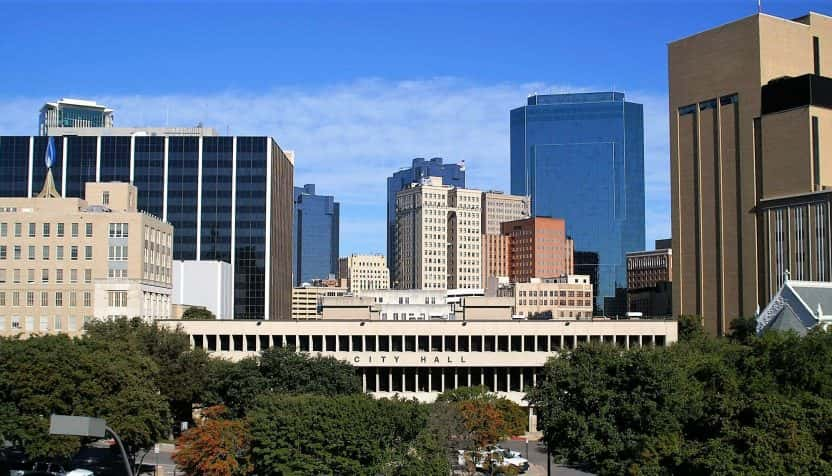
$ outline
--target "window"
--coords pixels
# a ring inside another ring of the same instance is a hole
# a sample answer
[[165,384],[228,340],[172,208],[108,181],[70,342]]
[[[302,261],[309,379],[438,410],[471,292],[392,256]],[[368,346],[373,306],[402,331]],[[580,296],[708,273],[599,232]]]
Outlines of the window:
[[85,260],[92,260],[93,256],[93,247],[88,245],[89,246],[85,246]]
[[30,283],[30,284],[35,283],[35,270],[33,269],[28,269],[27,272],[27,282]]
[[91,292],[84,292],[83,297],[83,304],[86,308],[91,306]]
[[64,237],[64,223],[57,223],[56,226],[56,236],[59,237]]
[[103,191],[102,194],[102,204],[105,205],[109,205],[109,201],[110,195],[109,191]]
[[128,223],[109,223],[109,237],[113,238],[114,237],[128,237]]
[[74,268],[70,270],[70,283],[77,283],[78,281],[78,270]]
[[84,272],[84,281],[87,285],[88,284],[92,283],[92,270],[90,269],[85,269]]
[[70,293],[70,304],[68,304],[72,307],[76,307],[77,305],[77,293],[73,291],[73,292]]
[[63,305],[63,293],[61,292],[56,292],[55,295],[55,306],[58,307],[62,307]]
[[49,279],[49,269],[42,269],[41,276],[41,282],[44,283],[48,283]]
[[7,259],[7,246],[5,245],[0,245],[0,260],[4,260]]
[[78,246],[73,245],[71,248],[70,259],[73,260],[78,260]]
[[26,293],[26,304],[29,308],[30,307],[34,306],[35,301],[35,297],[34,292],[30,291]]
[[13,292],[12,297],[12,305],[15,306],[19,306],[20,304],[20,293],[18,292]]
[[57,246],[56,249],[56,260],[63,260],[64,258],[64,246]]
[[68,319],[68,323],[67,327],[68,331],[72,332],[77,330],[77,318],[74,316],[69,316]]
[[21,326],[20,317],[11,317],[11,329],[21,329]]
[[30,260],[34,260],[35,258],[35,246],[33,245],[29,245],[28,248],[28,259]]
[[127,307],[127,291],[108,291],[108,307]]
[[56,283],[63,283],[63,269],[56,269],[56,277],[55,279]]
[[28,236],[31,237],[35,237],[36,235],[36,223],[29,223],[28,226]]
[[93,228],[92,223],[86,223],[85,226],[85,236],[88,237],[92,237],[93,235]]
[[20,269],[14,269],[13,274],[13,282],[16,283],[20,283],[21,281]]
[[126,261],[128,258],[128,249],[127,245],[109,245],[108,259],[111,261]]
[[14,259],[16,260],[20,260],[22,251],[20,250],[22,250],[20,245],[14,245],[13,251],[14,253]]
[[2,223],[0,223],[0,237],[4,237],[3,238],[7,237],[8,231],[8,224],[4,222]]
[[5,306],[6,304],[6,293],[4,292],[0,292],[0,306]]
[[45,237],[49,237],[50,235],[50,224],[48,223],[43,223],[42,226],[42,236]]
[[20,223],[15,223],[14,226],[14,236],[17,237],[21,237],[22,229],[22,224]]
[[71,226],[71,237],[76,238],[78,237],[79,230],[79,226],[78,223],[72,223]]
[[54,330],[59,331],[61,331],[63,326],[62,325],[62,318],[59,316],[55,316],[54,319]]
[[47,307],[49,305],[48,302],[49,302],[48,295],[49,297],[48,292],[41,292],[41,304],[39,304],[43,307]]
[[42,249],[42,259],[45,260],[49,260],[49,254],[50,256],[49,249],[50,249],[49,246],[43,246]]

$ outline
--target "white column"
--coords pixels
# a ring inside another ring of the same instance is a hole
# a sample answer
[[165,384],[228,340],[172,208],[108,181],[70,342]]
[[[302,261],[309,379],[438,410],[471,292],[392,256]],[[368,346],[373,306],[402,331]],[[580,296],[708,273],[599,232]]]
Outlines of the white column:
[[202,176],[203,150],[203,138],[201,135],[198,139],[198,160],[197,203],[196,232],[196,260],[201,260],[201,220]]
[[[272,165],[272,142],[271,138],[266,138],[266,149],[267,155],[266,168],[266,226],[265,249],[265,263],[264,318],[269,320],[270,314],[270,286],[271,278],[270,274],[271,250],[271,242],[270,238],[272,233],[271,226],[271,197]],[[278,320],[289,316],[277,316]]]
[[366,369],[362,368],[361,373],[362,371],[362,384],[363,392],[366,392],[367,390],[367,382]]
[[164,152],[163,175],[163,221],[167,221],[168,188],[168,172],[169,150],[169,137],[165,136],[164,139]]
[[63,138],[62,157],[62,166],[61,189],[61,197],[66,197],[66,186],[67,164],[67,147],[68,139],[65,135]]
[[101,155],[102,136],[97,136],[96,141],[96,176],[95,181],[100,182]]
[[30,136],[29,139],[28,164],[28,178],[27,193],[27,197],[32,198],[33,182],[33,169],[34,137]]

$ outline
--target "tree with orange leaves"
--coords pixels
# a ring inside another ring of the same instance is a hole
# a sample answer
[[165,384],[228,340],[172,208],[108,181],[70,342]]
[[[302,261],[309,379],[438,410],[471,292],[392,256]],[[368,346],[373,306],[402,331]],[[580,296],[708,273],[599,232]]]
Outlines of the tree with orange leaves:
[[195,427],[184,432],[176,441],[176,451],[173,458],[178,467],[191,476],[240,476],[248,474],[253,470],[250,451],[250,435],[244,421],[227,419],[227,410],[222,404],[204,409],[202,421]]

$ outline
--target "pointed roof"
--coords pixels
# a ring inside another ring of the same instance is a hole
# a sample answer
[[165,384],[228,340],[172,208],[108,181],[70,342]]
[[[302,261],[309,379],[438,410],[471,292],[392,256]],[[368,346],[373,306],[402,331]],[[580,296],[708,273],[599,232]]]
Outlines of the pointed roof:
[[61,194],[57,191],[53,176],[50,168],[48,168],[43,187],[41,191],[37,196],[37,198],[61,198]]

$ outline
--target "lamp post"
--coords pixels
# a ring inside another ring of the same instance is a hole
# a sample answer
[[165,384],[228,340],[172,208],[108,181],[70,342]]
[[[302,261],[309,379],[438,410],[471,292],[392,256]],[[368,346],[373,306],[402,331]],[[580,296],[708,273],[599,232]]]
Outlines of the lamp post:
[[50,418],[50,423],[49,434],[54,435],[77,436],[101,438],[105,437],[107,432],[112,434],[118,445],[123,458],[127,476],[134,476],[131,465],[121,439],[113,429],[107,426],[104,419],[80,416],[58,415],[53,414]]

